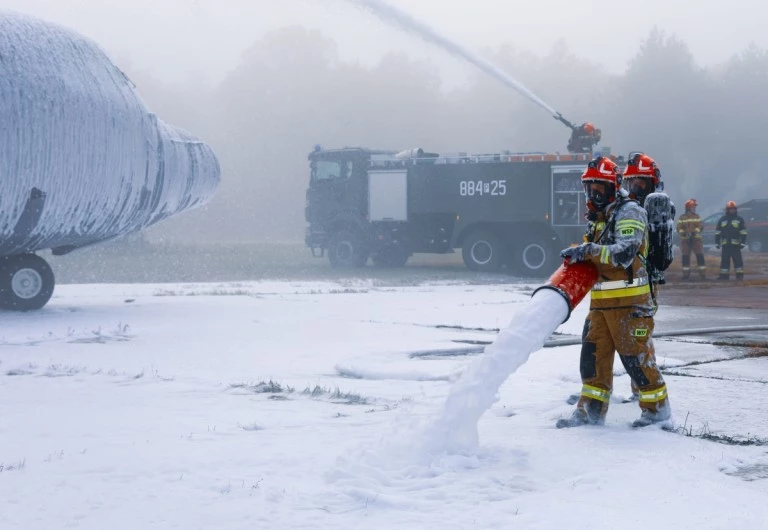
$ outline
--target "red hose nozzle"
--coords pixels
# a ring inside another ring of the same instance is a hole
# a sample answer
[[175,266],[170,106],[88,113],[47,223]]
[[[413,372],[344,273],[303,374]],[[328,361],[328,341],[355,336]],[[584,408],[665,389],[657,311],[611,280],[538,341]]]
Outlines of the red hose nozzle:
[[568,307],[568,314],[564,322],[568,320],[572,311],[583,299],[597,281],[599,275],[596,267],[591,262],[579,262],[575,263],[565,262],[551,275],[546,284],[539,287],[533,292],[532,296],[542,289],[548,289],[556,291],[566,300]]

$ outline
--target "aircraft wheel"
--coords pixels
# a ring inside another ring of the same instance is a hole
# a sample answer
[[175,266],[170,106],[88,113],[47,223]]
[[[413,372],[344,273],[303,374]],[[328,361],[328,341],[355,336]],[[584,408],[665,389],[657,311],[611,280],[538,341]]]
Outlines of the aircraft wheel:
[[0,304],[3,308],[20,311],[26,311],[40,309],[48,302],[52,295],[55,283],[54,274],[48,263],[42,258],[34,254],[25,254],[2,258],[0,262]]

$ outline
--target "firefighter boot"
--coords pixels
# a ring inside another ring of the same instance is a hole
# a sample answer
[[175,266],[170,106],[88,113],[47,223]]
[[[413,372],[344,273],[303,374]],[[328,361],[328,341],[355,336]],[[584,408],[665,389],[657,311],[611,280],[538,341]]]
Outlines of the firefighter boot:
[[738,281],[742,281],[744,278],[744,273],[742,272],[736,272],[735,275],[735,279]]
[[573,412],[569,418],[562,418],[557,420],[556,425],[557,429],[575,427],[586,425],[589,424],[589,420],[585,411],[577,407]]
[[607,412],[607,405],[597,400],[590,399],[582,397],[578,405],[569,418],[561,418],[556,423],[557,429],[576,427],[587,425],[603,425],[605,420],[605,412]]
[[642,410],[640,418],[631,423],[633,428],[641,428],[657,424],[663,428],[671,428],[671,422],[669,421],[671,417],[671,410],[668,401],[666,403],[657,407],[657,410],[654,411],[647,409]]
[[699,275],[701,280],[705,280],[706,278],[705,270],[699,269]]

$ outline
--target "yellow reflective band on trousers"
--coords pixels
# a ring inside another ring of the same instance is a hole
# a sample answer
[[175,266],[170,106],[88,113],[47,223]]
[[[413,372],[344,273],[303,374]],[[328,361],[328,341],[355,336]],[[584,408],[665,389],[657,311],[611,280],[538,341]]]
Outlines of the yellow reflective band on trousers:
[[649,391],[640,391],[639,396],[639,401],[646,403],[656,403],[666,399],[668,395],[666,385],[665,385],[660,388],[655,390]]
[[624,297],[632,297],[650,293],[650,285],[646,284],[638,287],[630,287],[604,291],[597,291],[595,290],[591,291],[591,296],[592,300],[610,299]]
[[582,396],[598,400],[602,402],[608,402],[610,397],[611,392],[604,389],[598,388],[590,385],[584,384],[582,388],[581,396]]

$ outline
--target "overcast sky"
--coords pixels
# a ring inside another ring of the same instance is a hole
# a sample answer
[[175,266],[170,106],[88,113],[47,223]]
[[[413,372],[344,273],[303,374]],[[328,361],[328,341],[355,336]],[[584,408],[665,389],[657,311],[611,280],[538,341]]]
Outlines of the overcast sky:
[[[343,0],[0,0],[0,6],[30,13],[71,27],[97,40],[117,62],[131,60],[133,68],[146,69],[165,82],[178,82],[201,77],[210,84],[218,81],[236,65],[241,52],[268,31],[293,24],[320,29],[338,42],[340,55],[346,59],[356,58],[365,63],[373,63],[388,50],[406,51],[417,58],[426,58],[439,66],[449,84],[459,82],[472,69],[414,37],[402,34]],[[685,40],[700,65],[720,63],[752,42],[768,49],[768,31],[764,28],[767,8],[758,0],[711,1],[649,0],[628,2],[620,0],[389,0],[394,4],[474,52],[507,42],[543,55],[561,38],[575,54],[603,65],[609,72],[622,72],[654,25]]]

